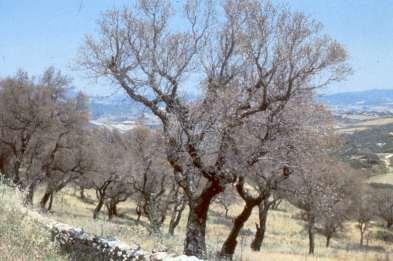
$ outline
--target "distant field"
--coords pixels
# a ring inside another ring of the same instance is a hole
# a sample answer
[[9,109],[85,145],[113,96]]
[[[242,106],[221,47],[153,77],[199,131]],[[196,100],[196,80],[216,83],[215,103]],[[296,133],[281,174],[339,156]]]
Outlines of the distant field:
[[338,129],[339,134],[340,133],[352,133],[356,131],[360,131],[365,130],[372,127],[375,127],[393,123],[393,117],[384,117],[386,118],[369,119],[357,122],[358,123],[344,124],[340,125]]

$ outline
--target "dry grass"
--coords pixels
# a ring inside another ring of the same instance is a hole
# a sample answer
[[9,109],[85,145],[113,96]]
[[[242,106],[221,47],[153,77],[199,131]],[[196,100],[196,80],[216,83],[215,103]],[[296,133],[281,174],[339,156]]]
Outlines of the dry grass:
[[369,182],[378,183],[389,184],[393,185],[393,174],[391,173],[387,174],[379,175],[374,176],[369,179]]
[[[280,210],[270,212],[268,219],[267,232],[262,252],[252,252],[249,247],[257,220],[257,214],[256,209],[245,226],[242,236],[240,236],[236,255],[236,260],[358,260],[393,260],[393,245],[374,239],[373,234],[378,230],[382,229],[376,223],[370,233],[369,249],[358,249],[359,234],[354,224],[347,224],[345,231],[339,239],[332,239],[332,248],[326,248],[324,238],[318,235],[316,239],[316,256],[307,256],[307,236],[302,225],[302,221],[292,218],[299,211],[292,206],[284,202]],[[56,196],[54,203],[54,211],[53,218],[65,223],[80,227],[89,232],[101,235],[113,236],[131,244],[138,244],[147,250],[166,248],[172,252],[181,254],[183,244],[187,212],[183,216],[175,237],[164,236],[157,238],[152,238],[144,226],[148,222],[143,218],[141,224],[135,223],[135,204],[131,201],[119,205],[119,211],[124,217],[115,219],[110,223],[103,212],[97,221],[93,221],[92,216],[94,205],[83,203],[74,195],[72,189],[68,189]],[[207,241],[210,255],[212,259],[221,246],[230,229],[231,220],[225,219],[223,215],[224,211],[218,205],[213,205],[210,213],[207,234]],[[234,205],[229,213],[234,216],[241,211],[242,205]],[[164,235],[167,229],[166,223],[163,229]],[[379,250],[374,247],[379,247]]]
[[14,261],[51,260],[66,260],[66,258],[58,253],[56,248],[50,240],[50,235],[49,231],[45,230],[30,217],[26,214],[26,210],[21,204],[21,193],[15,192],[14,190],[2,185],[0,180],[0,261]]
[[[318,235],[316,239],[316,254],[312,256],[307,255],[307,237],[302,225],[302,221],[292,218],[297,214],[298,210],[289,204],[284,202],[278,211],[271,211],[268,218],[266,238],[261,252],[252,252],[249,247],[255,228],[255,224],[258,220],[256,210],[246,224],[240,237],[236,254],[236,259],[245,261],[264,260],[363,260],[393,260],[393,248],[391,244],[376,239],[375,234],[385,229],[374,223],[369,234],[368,248],[358,248],[359,235],[355,224],[348,223],[343,234],[337,239],[332,239],[332,248],[326,248],[324,238]],[[54,203],[54,212],[51,216],[59,221],[73,225],[95,234],[116,237],[130,244],[138,244],[147,250],[167,248],[169,251],[180,254],[182,250],[186,223],[186,212],[183,218],[175,236],[171,237],[164,235],[160,237],[151,237],[144,225],[148,221],[143,219],[141,224],[135,223],[134,203],[130,201],[122,204],[119,208],[122,218],[115,218],[112,223],[107,220],[104,212],[96,222],[92,218],[93,205],[82,202],[74,195],[72,189],[68,189],[56,195]],[[0,210],[2,214],[0,218],[0,260],[62,260],[66,258],[58,254],[54,245],[49,241],[49,232],[41,228],[24,214],[20,202],[20,195],[0,184]],[[209,217],[207,240],[211,260],[215,259],[214,255],[220,248],[230,229],[231,221],[223,217],[223,209],[213,204]],[[238,204],[231,207],[230,213],[233,217],[241,211],[242,206]],[[162,231],[168,228],[166,223]],[[35,197],[39,199],[40,193]]]

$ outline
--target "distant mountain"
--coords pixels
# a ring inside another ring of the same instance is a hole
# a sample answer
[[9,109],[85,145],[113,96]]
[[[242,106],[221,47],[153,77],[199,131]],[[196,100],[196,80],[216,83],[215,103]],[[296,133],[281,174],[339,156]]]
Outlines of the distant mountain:
[[[94,96],[90,97],[89,101],[89,105],[92,119],[95,120],[104,118],[116,120],[126,120],[133,119],[140,116],[141,114],[145,114],[145,116],[152,115],[149,109],[145,108],[145,106],[138,102],[133,101],[129,96],[122,92],[120,92],[115,94],[107,96]],[[193,101],[197,100],[199,96],[195,95],[188,95],[183,97],[185,99],[189,101]]]
[[350,92],[338,93],[329,95],[325,95],[318,97],[323,101],[330,105],[345,105],[352,104],[350,105],[361,104],[371,106],[379,105],[388,103],[389,104],[393,104],[393,90],[382,90],[374,89],[376,90],[371,90],[355,92]]
[[116,94],[109,96],[98,96],[90,97],[89,101],[89,105],[92,119],[106,118],[110,118],[118,120],[124,120],[135,117],[147,111],[146,110],[143,105],[134,101],[125,95]]
[[390,114],[393,113],[393,90],[383,90],[376,89],[372,90],[363,91],[355,92],[349,92],[339,93],[327,95],[322,95],[318,97],[319,101],[328,105],[332,109],[337,112],[353,112],[357,113],[362,112],[386,113]]
[[[327,105],[340,117],[347,118],[352,118],[356,115],[377,116],[393,116],[393,90],[378,90],[373,90],[354,92],[348,92],[317,96],[318,101]],[[154,125],[154,117],[150,111],[141,104],[130,99],[127,95],[122,92],[121,92],[108,96],[98,96],[90,97],[89,104],[92,121],[106,122],[108,121],[113,122],[134,121],[142,115]],[[199,98],[195,94],[194,96],[191,95],[184,98],[191,101]]]

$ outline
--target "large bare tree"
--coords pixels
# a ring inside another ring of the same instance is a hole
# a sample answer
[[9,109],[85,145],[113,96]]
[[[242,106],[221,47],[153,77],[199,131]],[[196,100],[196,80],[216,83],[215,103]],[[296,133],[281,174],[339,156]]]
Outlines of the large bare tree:
[[[302,14],[275,7],[268,1],[246,0],[226,0],[219,4],[208,1],[187,0],[182,4],[173,5],[168,0],[137,0],[134,7],[105,12],[99,24],[97,37],[88,36],[81,50],[79,64],[93,77],[108,79],[125,91],[130,98],[143,104],[160,119],[166,140],[167,159],[173,168],[177,181],[187,196],[190,209],[184,250],[185,254],[203,257],[206,253],[205,234],[208,209],[213,198],[224,190],[226,184],[234,182],[239,173],[233,170],[228,160],[240,145],[235,137],[246,121],[255,118],[267,119],[273,114],[283,109],[293,96],[305,90],[322,86],[341,78],[349,71],[345,63],[347,53],[338,43],[322,33],[320,24]],[[271,128],[266,128],[259,148],[249,152],[250,160],[259,158],[266,150],[264,143],[280,133],[270,133]],[[188,102],[183,96],[190,88],[199,91],[200,97],[196,102]]]

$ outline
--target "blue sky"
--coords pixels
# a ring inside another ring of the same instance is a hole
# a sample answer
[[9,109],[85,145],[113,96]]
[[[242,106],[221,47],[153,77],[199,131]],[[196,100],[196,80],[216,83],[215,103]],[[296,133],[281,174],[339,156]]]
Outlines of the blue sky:
[[[75,85],[91,94],[106,92],[104,87],[99,87],[90,80],[86,79],[82,73],[71,70],[72,61],[76,56],[78,48],[82,42],[84,34],[94,32],[97,20],[101,12],[116,6],[128,5],[130,1],[120,0],[68,0],[64,1],[44,0],[0,0],[0,77],[13,74],[20,68],[25,70],[32,74],[39,74],[47,67],[53,65],[72,76]],[[393,71],[393,0],[294,0],[285,2],[293,9],[301,11],[324,23],[325,32],[334,37],[346,47],[350,55],[350,63],[354,72],[346,81],[335,84],[329,88],[328,92],[336,92],[373,89],[393,89],[393,82],[390,75]],[[283,2],[278,0],[274,2]]]

